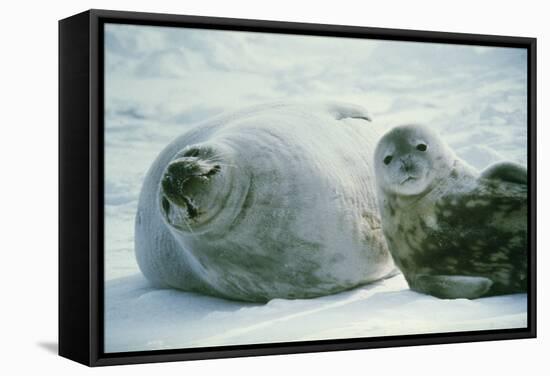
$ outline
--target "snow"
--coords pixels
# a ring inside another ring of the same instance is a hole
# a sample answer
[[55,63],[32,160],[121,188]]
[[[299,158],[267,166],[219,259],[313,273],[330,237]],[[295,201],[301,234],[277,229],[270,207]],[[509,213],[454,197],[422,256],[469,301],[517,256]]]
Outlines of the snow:
[[308,37],[117,25],[108,25],[106,30],[105,179],[105,350],[109,352],[341,338],[526,327],[527,296],[523,294],[470,300],[442,300],[410,291],[401,275],[339,294],[308,300],[274,300],[264,305],[243,304],[174,290],[157,290],[150,287],[138,269],[134,254],[133,225],[138,196],[145,173],[158,153],[171,141],[195,123],[223,112],[259,103],[281,100],[338,100],[366,106],[376,123],[386,128],[405,123],[422,123],[437,129],[459,156],[478,169],[504,159],[526,164],[527,122],[526,52],[515,49]]
[[109,339],[106,343],[106,352],[134,351],[197,347],[350,338],[452,332],[459,328],[464,331],[526,327],[526,295],[522,294],[471,300],[463,299],[443,300],[409,291],[402,275],[398,276],[346,292],[309,300],[291,300],[275,299],[263,305],[241,303],[172,290],[151,288],[142,276],[136,275],[110,281],[106,284],[106,303],[105,328]]

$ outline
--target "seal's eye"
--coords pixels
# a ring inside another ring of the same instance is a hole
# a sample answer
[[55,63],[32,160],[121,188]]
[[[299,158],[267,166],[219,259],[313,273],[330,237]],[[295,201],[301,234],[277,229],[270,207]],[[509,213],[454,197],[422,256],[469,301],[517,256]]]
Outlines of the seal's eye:
[[422,151],[426,151],[427,149],[427,145],[422,143],[421,143],[416,146],[416,148],[417,150]]
[[388,165],[392,160],[393,157],[390,155],[389,155],[385,157],[384,160],[383,159],[384,164]]

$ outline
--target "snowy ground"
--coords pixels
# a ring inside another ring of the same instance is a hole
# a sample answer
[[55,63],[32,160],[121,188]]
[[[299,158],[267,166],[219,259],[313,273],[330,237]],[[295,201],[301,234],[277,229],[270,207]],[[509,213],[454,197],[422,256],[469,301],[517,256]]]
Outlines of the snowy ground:
[[115,25],[108,25],[106,32],[105,229],[105,347],[107,352],[220,345],[374,336],[398,334],[524,327],[526,323],[526,295],[518,295],[479,299],[475,301],[438,299],[411,292],[401,276],[351,291],[317,299],[293,301],[274,300],[263,306],[237,303],[171,290],[154,290],[147,286],[137,267],[133,252],[133,223],[141,182],[150,163],[166,144],[194,123],[224,111],[262,102],[280,100],[337,100],[360,104],[368,108],[377,124],[386,128],[405,123],[424,123],[437,129],[461,157],[479,169],[503,158],[526,164],[526,55],[524,51],[511,49],[288,36]]
[[140,274],[111,281],[106,284],[106,314],[105,318],[107,338],[106,352],[149,350],[275,342],[281,342],[431,333],[478,330],[526,327],[526,295],[522,294],[473,300],[461,299],[444,301],[427,295],[418,294],[409,290],[402,275],[350,291],[315,299],[303,300],[292,300],[275,299],[264,305],[245,304],[171,290],[160,290],[151,288]]

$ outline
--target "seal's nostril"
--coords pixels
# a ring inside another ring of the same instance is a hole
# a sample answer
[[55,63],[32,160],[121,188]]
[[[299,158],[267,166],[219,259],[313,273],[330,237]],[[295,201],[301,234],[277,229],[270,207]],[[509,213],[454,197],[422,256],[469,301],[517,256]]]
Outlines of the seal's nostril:
[[203,176],[210,177],[218,173],[221,169],[220,165],[214,165],[209,171],[204,174],[205,175]]
[[191,148],[185,152],[184,155],[184,156],[189,157],[198,157],[200,153],[200,149],[198,148]]
[[200,170],[200,165],[197,159],[193,157],[186,157],[173,160],[169,165],[167,169],[167,173],[177,178],[184,177],[190,175],[198,174]]
[[407,172],[411,172],[415,170],[416,168],[415,163],[411,160],[410,156],[405,157],[400,159],[401,163],[401,171]]
[[408,160],[402,159],[401,160],[401,170],[407,172],[410,170],[410,164]]

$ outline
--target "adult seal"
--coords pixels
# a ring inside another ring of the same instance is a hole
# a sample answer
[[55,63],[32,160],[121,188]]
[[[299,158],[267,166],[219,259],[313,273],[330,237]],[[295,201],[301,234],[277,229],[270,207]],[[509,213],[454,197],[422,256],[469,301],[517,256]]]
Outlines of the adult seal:
[[169,144],[155,160],[145,178],[139,200],[135,226],[135,246],[137,261],[142,272],[154,285],[167,286],[229,299],[254,302],[264,302],[274,298],[309,298],[335,293],[381,279],[395,269],[381,229],[371,160],[375,145],[381,134],[369,121],[369,114],[361,107],[343,104],[324,104],[314,105],[277,103],[255,107],[215,118],[195,127]]
[[522,166],[508,162],[501,162],[491,166],[480,173],[459,159],[447,145],[430,128],[414,125],[395,127],[383,136],[376,148],[375,155],[375,168],[383,228],[389,247],[397,266],[401,269],[411,289],[442,298],[477,298],[483,296],[524,292],[527,286],[527,170]]

